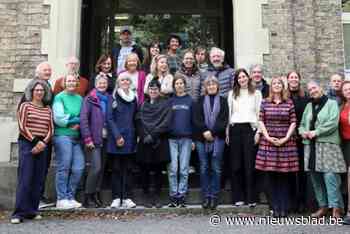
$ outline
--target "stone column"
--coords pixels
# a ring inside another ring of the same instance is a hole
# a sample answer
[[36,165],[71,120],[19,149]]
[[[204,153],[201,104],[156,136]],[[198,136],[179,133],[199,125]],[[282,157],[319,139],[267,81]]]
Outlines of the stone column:
[[235,57],[236,67],[242,67],[249,68],[250,65],[254,63],[263,63],[263,55],[269,53],[269,41],[268,30],[263,28],[262,19],[262,4],[266,4],[268,0],[259,0],[249,1],[233,0],[233,8],[234,15],[233,19],[234,23],[234,39]]
[[51,9],[50,14],[50,24],[49,28],[42,31],[42,54],[48,54],[48,61],[53,67],[53,78],[55,79],[64,73],[65,63],[70,56],[75,56],[79,57],[80,38],[81,14],[81,8],[82,0],[45,0],[44,4],[49,4]]

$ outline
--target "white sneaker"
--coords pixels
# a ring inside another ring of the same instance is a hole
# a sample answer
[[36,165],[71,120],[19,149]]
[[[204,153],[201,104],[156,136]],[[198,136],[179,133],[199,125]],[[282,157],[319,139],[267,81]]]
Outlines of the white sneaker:
[[196,172],[195,167],[191,166],[189,168],[189,174],[192,174]]
[[118,197],[118,199],[115,199],[112,201],[111,208],[119,208],[121,203],[121,201]]
[[238,206],[243,206],[244,204],[244,202],[243,201],[239,201],[235,203],[235,206],[240,207]]
[[123,207],[128,209],[133,208],[137,207],[136,206],[136,204],[130,199],[124,199],[122,203]]
[[64,210],[69,209],[71,209],[75,208],[73,204],[71,203],[70,202],[70,201],[66,199],[61,199],[63,200],[57,200],[56,204],[56,208],[59,209]]
[[11,218],[10,221],[11,224],[19,224],[23,221],[19,218]]
[[34,216],[33,220],[41,220],[44,218],[39,214],[38,214]]
[[70,202],[68,203],[72,204],[73,208],[81,208],[82,206],[82,204],[73,199],[68,201]]

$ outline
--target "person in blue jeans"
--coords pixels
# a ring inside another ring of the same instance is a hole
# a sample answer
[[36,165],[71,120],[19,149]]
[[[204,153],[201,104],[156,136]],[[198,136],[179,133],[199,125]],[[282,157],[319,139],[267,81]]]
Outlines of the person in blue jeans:
[[175,94],[170,100],[172,111],[172,120],[170,130],[169,144],[170,150],[171,161],[168,165],[169,192],[170,200],[169,207],[186,207],[185,200],[188,187],[189,163],[191,155],[192,143],[192,105],[193,101],[190,95],[185,92],[186,84],[186,79],[182,76],[178,76],[173,81],[173,89],[175,90]]
[[59,209],[67,209],[78,208],[82,206],[82,204],[76,201],[74,197],[84,169],[85,165],[84,155],[82,150],[80,136],[80,114],[82,103],[82,97],[74,92],[78,82],[76,75],[67,75],[64,80],[65,90],[54,97],[53,108],[55,128],[53,141],[55,150],[56,162],[56,184],[57,200],[56,207]]
[[205,93],[193,107],[193,115],[194,131],[193,136],[196,143],[196,147],[198,152],[200,164],[200,180],[203,199],[202,207],[205,209],[216,209],[218,203],[218,199],[220,188],[221,166],[226,134],[226,129],[228,122],[228,116],[229,112],[226,98],[219,96],[219,81],[213,76],[209,76],[204,83],[204,89]]

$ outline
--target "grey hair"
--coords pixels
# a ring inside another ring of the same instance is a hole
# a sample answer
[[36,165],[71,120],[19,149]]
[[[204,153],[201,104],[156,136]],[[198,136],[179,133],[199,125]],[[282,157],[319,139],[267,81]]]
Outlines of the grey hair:
[[73,61],[78,64],[77,69],[77,71],[72,72],[67,69],[66,74],[67,75],[71,75],[71,74],[75,75],[79,73],[80,63],[79,59],[77,57],[73,56],[71,56],[71,58],[70,56],[65,64],[66,66]]
[[216,84],[217,84],[218,88],[218,94],[220,89],[220,84],[218,80],[215,76],[212,75],[207,78],[205,80],[203,84],[204,88],[204,92],[206,96],[207,94],[207,86],[210,84],[208,83],[212,83],[212,82]]
[[47,82],[43,80],[37,79],[32,79],[26,87],[24,93],[26,102],[27,101],[32,101],[33,95],[33,89],[39,84],[43,87],[44,91],[43,103],[46,105],[50,103],[52,99],[52,93],[50,88]]
[[262,70],[262,74],[263,76],[265,72],[265,68],[264,65],[260,64],[252,64],[249,68],[249,73],[251,74],[255,68],[260,68],[261,72]]
[[312,79],[313,80],[309,80],[307,83],[307,87],[309,84],[315,84],[319,87],[323,89],[323,87],[320,81]]
[[44,65],[47,65],[51,67],[51,66],[47,61],[43,61],[45,62],[40,62],[42,63],[38,64],[35,70],[35,77],[38,78],[40,77],[41,70]]
[[94,85],[96,88],[96,85],[99,80],[104,79],[108,82],[108,77],[107,76],[103,74],[102,76],[102,74],[98,74],[95,78],[95,82]]
[[330,77],[330,79],[331,81],[334,76],[338,76],[342,79],[340,80],[344,80],[344,76],[342,74],[338,73],[333,73]]
[[215,52],[218,52],[224,59],[225,55],[225,51],[217,47],[212,47],[209,54],[210,55]]

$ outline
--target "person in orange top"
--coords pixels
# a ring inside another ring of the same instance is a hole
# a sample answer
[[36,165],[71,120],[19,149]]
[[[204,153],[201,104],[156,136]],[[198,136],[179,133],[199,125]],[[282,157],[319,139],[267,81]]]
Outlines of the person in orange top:
[[[89,80],[77,74],[79,73],[80,61],[74,56],[69,58],[66,64],[67,74],[76,75],[79,77],[79,83],[76,89],[76,93],[83,97],[87,94],[89,85]],[[64,90],[64,86],[63,84],[64,78],[63,76],[56,80],[53,90],[54,95],[58,94]]]
[[348,174],[347,178],[348,184],[348,209],[347,214],[344,218],[344,224],[346,224],[350,225],[350,195],[349,197],[350,191],[350,81],[344,81],[341,89],[342,93],[343,103],[341,107],[340,116],[340,133],[342,140],[342,147],[344,158],[346,162],[348,169]]
[[41,194],[41,190],[45,180],[48,155],[48,145],[53,134],[53,115],[50,106],[47,104],[50,97],[50,89],[46,82],[42,80],[36,79],[28,85],[31,85],[26,90],[25,97],[26,101],[21,104],[18,109],[17,116],[20,135],[18,139],[19,152],[18,167],[18,174],[15,209],[10,220],[12,224],[18,224],[24,219],[41,219],[38,210]]

